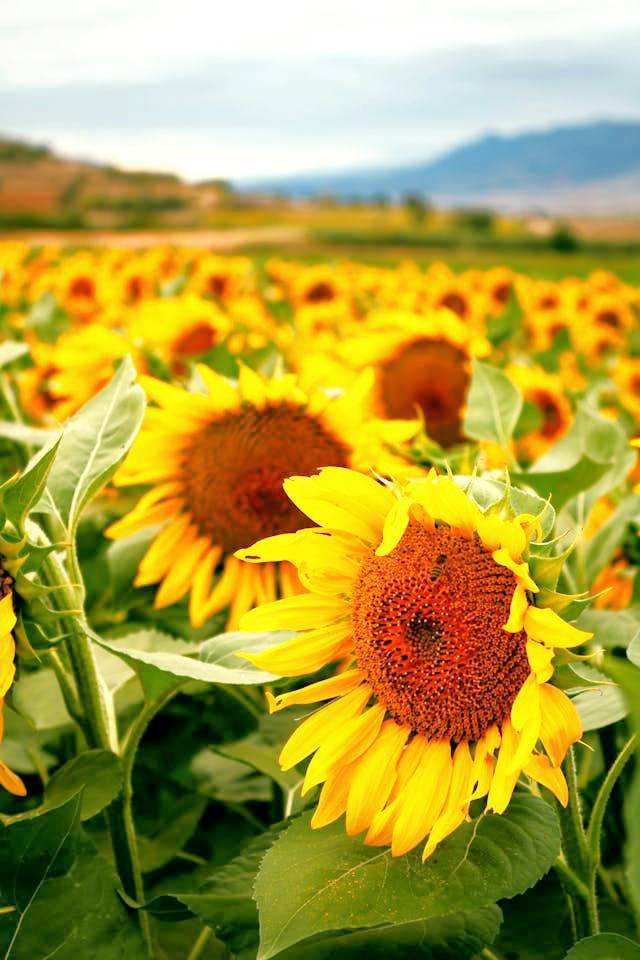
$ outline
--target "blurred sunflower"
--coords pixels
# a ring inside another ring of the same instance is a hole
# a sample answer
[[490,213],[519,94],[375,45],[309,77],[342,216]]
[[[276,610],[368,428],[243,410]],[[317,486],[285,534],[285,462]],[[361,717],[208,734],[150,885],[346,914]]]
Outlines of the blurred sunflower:
[[617,388],[619,401],[622,407],[628,411],[634,418],[636,422],[640,422],[640,358],[625,356],[617,359],[612,371],[612,377]]
[[[191,393],[146,376],[140,379],[156,406],[148,410],[142,431],[115,481],[121,485],[153,484],[131,513],[111,526],[106,535],[117,539],[152,525],[163,525],[140,564],[135,585],[160,584],[155,599],[156,608],[166,607],[190,593],[190,621],[197,627],[223,608],[230,607],[228,626],[233,629],[243,614],[256,603],[272,600],[277,596],[277,578],[281,595],[290,595],[302,589],[292,567],[268,565],[259,571],[239,562],[233,552],[257,538],[296,530],[306,520],[283,493],[283,480],[293,472],[312,473],[326,464],[405,475],[417,471],[386,445],[406,443],[418,430],[418,421],[385,422],[371,419],[369,408],[374,376],[367,371],[343,395],[332,398],[322,393],[305,394],[292,374],[270,381],[243,366],[236,386],[201,364],[197,369],[208,393]],[[214,573],[222,561],[223,574],[214,584]]]
[[529,367],[516,364],[508,365],[506,372],[512,380],[521,390],[525,400],[538,409],[541,423],[518,439],[517,446],[520,452],[529,460],[535,460],[548,450],[569,429],[572,419],[572,409],[566,394],[562,377],[548,372],[538,365]]
[[23,407],[34,419],[41,419],[51,415],[59,422],[63,422],[107,384],[112,377],[119,361],[127,355],[133,355],[139,370],[145,370],[144,362],[130,341],[116,332],[96,322],[64,332],[54,344],[32,341],[30,347],[34,367],[19,372],[17,379],[20,397]]
[[[12,631],[16,625],[16,616],[14,611],[13,602],[12,578],[3,571],[0,575],[0,741],[2,740],[4,727],[3,711],[4,699],[15,677],[15,643]],[[26,796],[26,789],[22,781],[4,762],[0,761],[0,785],[14,795],[21,796]]]
[[376,369],[377,408],[379,415],[388,418],[411,418],[419,410],[423,416],[428,434],[442,446],[447,447],[463,440],[462,425],[471,372],[471,358],[489,355],[490,345],[485,338],[472,334],[458,318],[445,309],[422,316],[402,311],[381,311],[371,315],[363,332],[345,340],[338,352],[350,366],[356,369],[371,365]]
[[186,289],[201,296],[209,296],[216,300],[225,302],[243,293],[253,292],[255,281],[253,264],[249,258],[240,256],[236,257],[225,257],[206,252],[200,251],[194,260],[192,270],[187,282]]
[[165,363],[174,375],[186,372],[188,362],[210,353],[213,348],[223,342],[231,330],[230,320],[215,302],[191,294],[185,294],[179,297],[144,299],[128,312],[125,320],[130,339],[141,348],[151,350]]
[[540,530],[537,519],[526,514],[510,519],[482,513],[452,478],[435,475],[394,487],[344,469],[329,467],[313,478],[293,477],[284,486],[293,504],[320,527],[268,538],[236,554],[244,561],[270,564],[285,560],[295,564],[308,593],[256,608],[242,619],[241,629],[301,631],[298,636],[262,654],[243,654],[251,662],[282,676],[299,676],[347,659],[348,669],[295,691],[268,697],[272,712],[291,705],[333,701],[300,723],[280,753],[280,765],[287,770],[313,754],[303,783],[302,794],[324,782],[311,826],[322,827],[346,813],[346,829],[351,836],[366,831],[365,843],[391,846],[393,856],[403,854],[427,839],[423,859],[468,816],[471,801],[486,797],[487,809],[503,813],[522,772],[547,787],[566,805],[568,788],[559,767],[569,746],[581,736],[580,720],[569,698],[551,683],[555,650],[580,644],[591,636],[562,620],[552,609],[533,605],[538,589],[526,561],[529,539]]

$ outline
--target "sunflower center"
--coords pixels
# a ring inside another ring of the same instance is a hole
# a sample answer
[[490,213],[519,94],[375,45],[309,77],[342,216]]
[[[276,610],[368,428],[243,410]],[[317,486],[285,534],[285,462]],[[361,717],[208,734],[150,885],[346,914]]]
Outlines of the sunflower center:
[[79,297],[91,298],[94,294],[94,286],[93,282],[90,278],[82,277],[76,277],[72,283],[69,292],[72,297]]
[[443,340],[415,340],[401,349],[395,356],[380,366],[380,389],[382,402],[386,417],[403,419],[415,417],[416,406],[422,411],[429,435],[445,448],[462,440],[462,417],[469,381],[467,358],[461,350]]
[[604,310],[599,312],[596,319],[598,323],[616,329],[620,328],[620,318],[614,311],[608,310]]
[[175,342],[175,351],[177,355],[187,357],[207,353],[212,349],[216,341],[216,334],[210,325],[203,321],[196,323],[191,327],[182,333]]
[[461,318],[463,318],[467,315],[468,309],[468,304],[462,295],[455,291],[451,291],[442,297],[440,302],[442,307],[446,307]]
[[250,408],[225,414],[198,433],[185,461],[185,481],[187,508],[202,531],[227,551],[234,551],[264,537],[293,531],[311,524],[283,492],[283,480],[289,476],[314,474],[320,466],[348,466],[349,449],[318,421],[299,408],[286,403],[269,405],[263,409]]
[[388,556],[376,557],[373,553],[363,562],[355,586],[352,609],[353,634],[357,660],[376,696],[396,721],[432,739],[451,739],[456,742],[478,740],[492,724],[501,722],[508,716],[515,697],[529,674],[525,633],[512,634],[504,631],[516,583],[513,573],[496,563],[477,537],[470,540],[446,526],[430,530],[412,522],[397,547]]
[[335,296],[335,291],[332,285],[326,281],[320,281],[313,285],[307,292],[305,298],[308,303],[318,303],[327,302],[333,300]]

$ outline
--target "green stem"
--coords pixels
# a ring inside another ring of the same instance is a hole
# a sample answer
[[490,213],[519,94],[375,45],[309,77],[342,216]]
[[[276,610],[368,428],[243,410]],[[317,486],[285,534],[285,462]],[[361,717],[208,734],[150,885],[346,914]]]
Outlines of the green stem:
[[187,960],[199,960],[205,947],[213,935],[212,929],[206,926],[201,932],[195,942],[188,956]]
[[[56,611],[61,633],[68,638],[63,642],[67,652],[77,691],[77,699],[81,708],[81,726],[89,747],[118,752],[117,735],[110,727],[105,700],[84,614],[75,615],[67,612],[76,608],[81,590],[72,583],[66,570],[55,552],[50,552],[43,562],[42,572],[45,582],[58,588],[52,594],[52,603]],[[124,791],[107,809],[106,814],[117,869],[125,894],[139,902],[145,902],[135,830],[131,808],[130,796]],[[143,911],[138,911],[138,918],[149,956],[153,956],[153,951],[149,916]],[[68,686],[63,689],[63,695],[71,693]],[[80,568],[74,572],[76,580]]]
[[562,858],[558,858],[554,863],[553,868],[566,892],[571,896],[577,896],[583,900],[587,900],[589,895],[589,891],[587,886],[577,874],[568,865]]
[[53,670],[55,674],[68,712],[72,719],[82,728],[84,720],[76,689],[70,676],[59,654],[56,650],[49,650],[46,656],[46,660]]
[[606,808],[613,789],[624,767],[632,755],[638,743],[638,735],[634,734],[625,744],[615,761],[609,770],[599,790],[594,803],[586,836],[590,863],[593,870],[597,870],[601,861],[601,834]]
[[565,864],[580,883],[580,891],[579,895],[565,883],[564,887],[571,900],[578,938],[598,932],[597,907],[595,892],[595,885],[590,882],[588,851],[582,812],[574,750],[570,748],[565,759],[564,768],[568,789],[568,805],[566,809],[558,804],[558,813],[562,837],[562,847]]

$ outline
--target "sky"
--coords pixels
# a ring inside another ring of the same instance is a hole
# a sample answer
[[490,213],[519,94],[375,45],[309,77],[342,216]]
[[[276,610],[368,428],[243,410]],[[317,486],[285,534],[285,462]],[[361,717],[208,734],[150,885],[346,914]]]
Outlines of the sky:
[[624,0],[411,0],[235,0],[230,4],[212,0],[64,0],[24,0],[0,5],[0,132],[46,143],[64,154],[136,168],[170,170],[190,179],[224,177],[235,180],[268,178],[286,174],[406,164],[429,159],[486,132],[508,133],[607,118],[640,119],[640,5]]

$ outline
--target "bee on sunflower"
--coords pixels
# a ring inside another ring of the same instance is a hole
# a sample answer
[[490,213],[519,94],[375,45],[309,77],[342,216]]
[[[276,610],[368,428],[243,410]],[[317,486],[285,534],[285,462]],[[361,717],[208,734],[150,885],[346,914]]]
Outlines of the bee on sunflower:
[[[115,481],[120,485],[153,485],[133,510],[107,530],[108,537],[121,538],[153,525],[163,525],[140,564],[135,583],[140,586],[160,583],[155,600],[156,609],[171,605],[190,593],[191,624],[201,626],[211,615],[229,607],[228,629],[236,628],[241,616],[255,604],[298,593],[302,588],[293,566],[268,564],[258,571],[234,557],[235,550],[261,537],[295,531],[305,519],[282,491],[283,480],[294,472],[312,473],[325,464],[367,470],[372,466],[385,474],[411,475],[421,470],[391,449],[407,443],[420,429],[417,421],[380,421],[371,418],[372,373],[366,371],[343,395],[331,397],[321,392],[306,393],[292,374],[269,380],[243,366],[236,385],[201,364],[196,367],[207,393],[192,393],[147,376],[140,379],[155,407],[149,408],[141,433]],[[215,572],[222,563],[222,575],[215,581]]]
[[424,842],[423,860],[469,816],[470,802],[486,798],[486,809],[502,814],[522,773],[551,790],[562,804],[567,804],[567,787],[560,765],[569,746],[582,735],[579,717],[569,698],[552,683],[555,652],[585,642],[591,635],[572,626],[552,610],[535,604],[539,590],[528,561],[529,541],[541,531],[539,518],[483,512],[452,477],[436,475],[394,486],[342,468],[328,467],[315,477],[292,477],[285,482],[286,492],[299,511],[319,526],[262,540],[236,554],[248,563],[294,563],[308,593],[255,608],[241,619],[242,630],[297,630],[299,635],[263,653],[243,655],[259,667],[289,678],[311,673],[339,660],[343,667],[336,675],[281,695],[267,694],[271,712],[293,705],[331,701],[299,724],[281,752],[280,765],[287,770],[312,755],[301,792],[323,784],[311,825],[317,829],[346,814],[346,831],[372,845],[390,845],[393,855],[399,856]]

